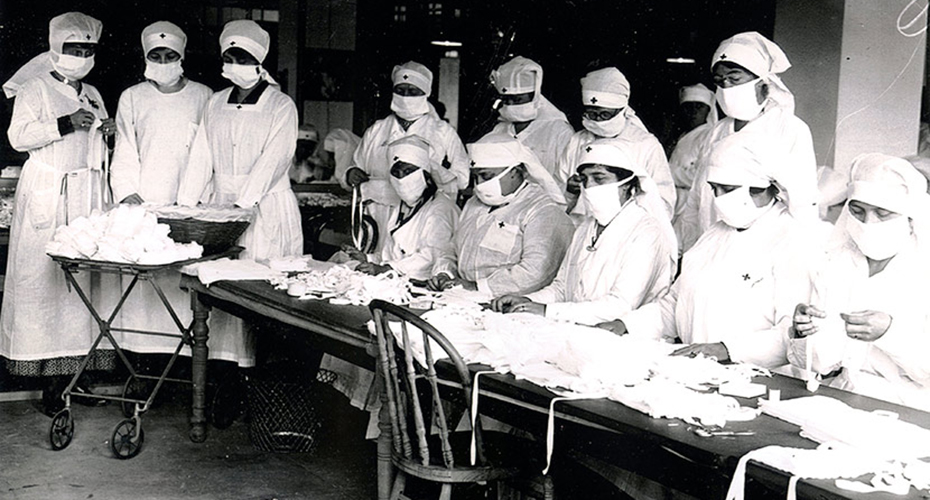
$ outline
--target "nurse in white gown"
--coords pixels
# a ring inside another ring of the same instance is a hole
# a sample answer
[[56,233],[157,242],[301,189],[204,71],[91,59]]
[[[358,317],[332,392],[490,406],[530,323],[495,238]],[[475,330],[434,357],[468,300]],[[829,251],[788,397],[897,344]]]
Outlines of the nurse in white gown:
[[[3,87],[8,97],[15,97],[8,136],[12,148],[29,154],[17,187],[0,321],[0,356],[6,359],[9,373],[20,376],[63,376],[75,373],[81,360],[88,352],[98,332],[88,311],[66,282],[61,268],[45,254],[45,247],[56,228],[101,206],[102,164],[105,147],[103,136],[115,134],[115,124],[107,115],[102,98],[94,87],[81,81],[94,66],[94,53],[102,31],[102,22],[81,13],[71,12],[54,17],[49,24],[49,50],[34,58],[20,69]],[[90,360],[89,369],[112,368],[115,357],[105,340]],[[97,293],[85,272],[77,278],[92,301]]]
[[437,271],[440,257],[453,251],[453,230],[460,211],[452,198],[438,190],[431,174],[432,170],[444,167],[430,163],[429,143],[416,136],[406,136],[389,145],[387,152],[392,162],[390,183],[401,200],[401,205],[392,206],[385,219],[376,221],[380,233],[384,235],[385,241],[380,253],[373,256],[355,255],[363,260],[356,270],[376,275],[393,270],[411,279],[426,281]]
[[[227,23],[220,37],[220,45],[223,55],[223,76],[236,84],[213,95],[207,104],[178,193],[178,205],[193,206],[200,202],[256,209],[256,217],[238,243],[245,248],[239,258],[264,259],[302,254],[303,245],[299,211],[296,198],[290,187],[288,172],[295,151],[298,129],[297,110],[292,100],[278,89],[274,81],[261,64],[268,52],[270,41],[269,34],[253,21],[242,20]],[[214,313],[211,322],[211,354],[225,352],[222,359],[236,360],[242,366],[253,366],[254,352],[251,340],[240,335],[223,336],[223,343],[216,335],[227,330],[242,331],[241,322],[235,321],[227,329],[219,326],[220,313]]]
[[682,87],[679,92],[680,115],[687,119],[689,129],[678,138],[669,159],[669,168],[675,184],[677,197],[673,220],[673,226],[677,226],[677,219],[683,211],[689,194],[697,174],[698,157],[717,121],[716,103],[714,93],[702,84],[698,84]]
[[663,209],[656,217],[644,208],[640,201],[648,196],[659,197],[650,176],[633,158],[634,145],[615,140],[601,140],[588,144],[576,170],[583,177],[582,200],[591,215],[575,231],[571,245],[553,282],[539,291],[524,296],[506,295],[491,302],[494,310],[502,312],[529,312],[555,319],[590,325],[612,320],[664,295],[671,283],[676,269],[677,244]]
[[787,174],[799,179],[791,194],[790,206],[793,216],[811,221],[818,219],[817,167],[810,128],[794,114],[794,96],[778,76],[791,66],[784,52],[774,43],[754,31],[738,34],[720,43],[713,56],[711,66],[717,88],[716,99],[727,116],[719,121],[712,129],[699,155],[697,175],[676,227],[680,230],[682,250],[687,250],[718,218],[713,209],[714,194],[707,184],[707,159],[720,140],[734,134],[751,133],[771,144],[771,148],[789,157],[780,167],[793,171]]
[[[170,22],[160,21],[147,26],[142,32],[141,40],[146,67],[144,81],[125,90],[120,97],[116,121],[119,133],[111,166],[111,187],[115,200],[121,203],[172,205],[176,202],[181,175],[187,165],[190,149],[201,120],[203,108],[213,93],[209,87],[190,80],[182,73],[187,37],[179,27]],[[152,330],[177,334],[178,328],[150,285],[139,282],[127,299],[113,325],[122,328]],[[179,288],[180,272],[166,269],[155,277],[183,325],[189,325],[191,318],[189,295]],[[179,341],[166,337],[134,334],[129,332],[116,332],[121,347],[136,352],[174,352]],[[114,289],[104,310],[109,311],[116,304],[118,289]],[[123,276],[121,289],[125,290],[131,280]]]
[[905,160],[876,153],[859,156],[852,164],[848,185],[848,200],[837,222],[823,258],[812,274],[810,298],[796,308],[788,356],[793,366],[800,370],[811,369],[806,375],[818,376],[824,384],[930,412],[930,318],[927,311],[927,300],[930,295],[930,264],[927,260],[928,246],[927,218],[930,213],[926,179]]
[[723,139],[709,159],[708,180],[715,192],[714,205],[721,217],[683,257],[681,274],[668,293],[661,299],[622,316],[620,321],[605,325],[615,332],[657,339],[680,339],[687,346],[675,352],[679,355],[696,355],[700,353],[724,361],[744,362],[770,368],[787,364],[787,333],[798,295],[806,288],[807,269],[820,244],[817,234],[823,234],[823,228],[799,221],[792,216],[785,201],[790,198],[795,179],[779,176],[791,171],[779,163],[786,158],[759,146],[764,143],[745,133]]

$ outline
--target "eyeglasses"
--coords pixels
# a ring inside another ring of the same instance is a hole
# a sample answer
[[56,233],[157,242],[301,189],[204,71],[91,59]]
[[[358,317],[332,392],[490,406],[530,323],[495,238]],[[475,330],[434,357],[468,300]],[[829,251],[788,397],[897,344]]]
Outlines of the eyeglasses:
[[589,107],[584,110],[583,115],[586,118],[593,121],[607,121],[618,115],[624,108],[609,109],[611,108],[599,108]]

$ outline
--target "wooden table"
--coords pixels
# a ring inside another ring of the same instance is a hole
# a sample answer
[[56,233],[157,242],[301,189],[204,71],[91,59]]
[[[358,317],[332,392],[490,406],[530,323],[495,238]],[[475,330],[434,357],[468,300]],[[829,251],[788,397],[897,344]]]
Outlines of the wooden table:
[[[739,458],[749,451],[772,444],[802,448],[814,448],[816,444],[799,436],[799,427],[763,414],[750,422],[728,422],[727,430],[752,430],[755,435],[732,437],[699,437],[684,423],[677,420],[655,419],[616,402],[601,399],[564,402],[556,404],[556,420],[560,426],[555,435],[556,449],[577,450],[609,461],[662,483],[673,482],[669,485],[699,498],[722,498]],[[207,318],[212,305],[239,315],[257,314],[305,330],[315,345],[336,356],[373,370],[376,346],[366,327],[370,315],[366,307],[332,305],[326,302],[295,299],[261,281],[218,282],[206,287],[194,278],[183,276],[182,287],[191,291],[194,318],[193,339],[193,371],[194,389],[191,435],[196,442],[205,439],[204,397],[207,351]],[[549,403],[553,396],[548,390],[510,375],[485,375],[480,382],[480,412],[544,437]],[[834,397],[854,407],[869,410],[882,408],[897,412],[901,419],[930,429],[930,414],[822,386],[818,394]],[[900,497],[879,493],[860,495],[838,489],[828,480],[805,480],[798,483],[798,498],[834,499],[859,498],[878,500],[922,497],[912,488],[909,496]],[[382,439],[378,443],[379,500],[388,498],[393,472],[390,465],[390,425],[382,425]],[[784,472],[750,462],[747,473],[757,487],[767,488],[784,494],[788,478]],[[802,381],[777,375],[771,378],[759,378],[755,381],[781,391],[781,398],[788,399],[808,395]],[[439,362],[440,376],[453,381],[451,364]],[[633,449],[650,452],[647,460],[627,452]],[[473,364],[473,372],[488,368]],[[743,399],[742,404],[752,406],[755,402]],[[652,459],[664,461],[658,469]]]

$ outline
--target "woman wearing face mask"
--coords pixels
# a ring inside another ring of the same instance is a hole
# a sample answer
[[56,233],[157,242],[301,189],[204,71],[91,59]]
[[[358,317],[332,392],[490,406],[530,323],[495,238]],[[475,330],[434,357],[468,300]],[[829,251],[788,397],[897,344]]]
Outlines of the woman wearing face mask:
[[[146,27],[141,34],[142,53],[145,62],[144,81],[125,90],[119,100],[116,122],[119,133],[111,166],[110,183],[116,201],[135,204],[144,202],[169,205],[176,203],[181,174],[187,165],[190,148],[200,123],[203,109],[213,92],[206,86],[189,80],[184,76],[182,67],[187,37],[179,27],[170,22],[160,21]],[[178,331],[176,325],[150,286],[137,287],[129,296],[113,326],[132,329],[153,329],[166,332]],[[123,348],[137,352],[173,353],[178,343],[172,338],[120,332],[118,341]],[[178,287],[180,272],[167,271],[157,277],[162,289],[185,325],[190,321],[189,295]],[[111,303],[102,310],[111,310],[120,296],[120,287],[106,287],[101,291],[106,293]],[[123,278],[122,287],[128,286],[131,280]]]
[[407,136],[396,141],[387,148],[392,162],[390,183],[401,200],[399,205],[391,207],[387,220],[378,221],[379,231],[386,234],[386,242],[379,256],[371,262],[362,253],[353,256],[362,261],[356,270],[375,275],[394,270],[412,279],[426,281],[432,276],[441,256],[452,252],[453,229],[460,212],[454,201],[447,195],[439,191],[432,178],[429,145],[423,139],[416,136]]
[[[392,115],[377,121],[366,130],[354,154],[352,162],[344,172],[345,184],[351,188],[360,187],[362,199],[367,203],[366,211],[376,220],[384,220],[391,208],[399,205],[400,201],[390,182],[390,170],[393,164],[387,153],[387,145],[405,136],[419,136],[430,144],[430,157],[431,165],[438,167],[430,170],[438,190],[455,199],[459,190],[468,186],[468,162],[466,150],[455,130],[446,122],[441,120],[428,100],[432,87],[433,76],[431,71],[422,64],[411,61],[395,67],[392,72],[393,91],[391,105]],[[375,250],[379,252],[384,243],[383,238]]]
[[533,152],[544,167],[553,177],[557,177],[558,159],[573,132],[572,128],[565,115],[550,102],[541,92],[543,77],[543,69],[538,63],[524,57],[518,56],[500,66],[491,75],[491,81],[498,93],[499,101],[499,121],[488,135],[508,135],[516,138]]
[[818,199],[816,161],[809,126],[794,114],[794,96],[777,75],[791,67],[787,57],[777,45],[756,32],[739,33],[720,43],[712,58],[711,68],[716,86],[716,101],[727,116],[715,125],[698,154],[698,172],[679,220],[682,248],[686,250],[716,221],[713,205],[714,196],[707,184],[707,159],[721,139],[734,134],[751,133],[765,141],[771,149],[782,152],[787,158],[781,167],[792,170],[790,175],[800,180],[792,193],[791,203],[797,217],[813,220],[818,218],[817,203]]
[[630,85],[627,79],[617,68],[609,67],[590,72],[581,80],[582,98],[585,109],[582,122],[584,129],[573,134],[561,154],[559,161],[557,179],[561,185],[566,186],[567,198],[572,214],[585,215],[584,205],[577,202],[580,191],[580,177],[574,171],[588,144],[598,139],[613,138],[624,142],[634,162],[641,166],[653,180],[666,207],[666,219],[671,219],[676,201],[675,186],[662,145],[655,136],[651,134],[629,105]]
[[581,198],[591,216],[576,229],[571,245],[554,281],[543,289],[525,296],[507,295],[492,301],[493,309],[500,312],[527,312],[586,325],[593,325],[614,319],[662,296],[670,286],[676,266],[677,246],[668,220],[656,218],[640,205],[640,201],[656,188],[649,175],[633,161],[631,151],[634,146],[618,141],[594,141],[586,147],[577,170],[582,179]]
[[683,257],[681,275],[662,299],[621,316],[620,320],[602,326],[615,332],[654,338],[679,339],[687,345],[674,354],[694,356],[701,354],[723,361],[746,362],[769,368],[786,365],[787,334],[798,296],[807,286],[807,269],[821,243],[823,227],[796,220],[790,210],[792,188],[798,180],[786,175],[780,162],[786,160],[774,151],[760,146],[758,138],[740,134],[723,139],[709,159],[708,180],[715,194],[714,204],[721,217]]
[[[45,255],[45,247],[56,228],[101,206],[103,181],[101,167],[106,150],[103,137],[115,134],[115,124],[108,117],[102,98],[94,87],[81,81],[94,66],[94,52],[102,31],[101,22],[77,11],[54,17],[49,24],[49,51],[37,56],[19,70],[3,87],[8,97],[15,97],[8,136],[13,149],[29,153],[16,192],[16,208],[10,230],[9,253],[0,323],[0,356],[6,359],[8,371],[13,375],[49,377],[50,384],[44,394],[45,409],[49,414],[64,405],[57,396],[90,348],[95,325],[78,297],[70,292],[61,269]],[[115,359],[112,350],[97,350],[89,359],[89,370],[111,368]],[[91,288],[88,276],[76,276],[94,298],[96,290]]]
[[573,227],[561,204],[564,200],[556,183],[531,151],[511,136],[492,134],[469,146],[475,196],[467,201],[455,229],[455,252],[444,255],[430,284],[432,289],[442,289],[458,284],[468,289],[480,291],[490,298],[507,294],[533,292],[550,283],[555,276],[569,244]]
[[[297,200],[291,188],[288,173],[295,152],[298,130],[297,109],[290,97],[280,91],[271,77],[261,65],[269,51],[270,35],[252,20],[240,20],[227,23],[220,36],[224,76],[235,85],[213,95],[204,109],[202,123],[196,134],[187,167],[180,185],[177,200],[180,205],[193,206],[200,202],[256,209],[256,216],[237,244],[245,248],[240,258],[265,259],[303,254],[303,239]],[[243,330],[239,321],[232,321],[230,326],[218,327],[226,315],[212,314],[210,356],[235,361],[241,366],[254,365],[254,352],[250,340],[242,336]],[[213,333],[225,333],[221,338]]]
[[809,368],[828,385],[930,412],[930,325],[926,302],[926,285],[930,280],[930,268],[926,256],[926,218],[930,212],[926,179],[905,160],[876,153],[856,157],[851,168],[845,208],[838,219],[822,260],[812,274],[810,300],[796,307],[788,357],[794,367]]

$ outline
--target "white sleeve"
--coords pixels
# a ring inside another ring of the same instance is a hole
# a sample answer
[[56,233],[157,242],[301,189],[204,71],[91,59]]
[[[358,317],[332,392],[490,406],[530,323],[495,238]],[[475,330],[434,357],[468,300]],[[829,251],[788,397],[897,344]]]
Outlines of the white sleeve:
[[204,194],[212,184],[213,176],[213,160],[209,140],[209,131],[211,127],[209,109],[209,102],[205,109],[201,123],[191,147],[191,151],[187,165],[181,177],[177,199],[177,205],[194,206],[204,198]]
[[676,318],[676,309],[680,284],[677,280],[665,295],[654,302],[649,303],[620,317],[620,319],[625,325],[629,335],[641,338],[647,338],[656,340],[669,339],[674,339],[678,337]]
[[23,152],[38,149],[61,139],[58,127],[58,117],[45,117],[45,100],[41,86],[42,82],[33,80],[26,83],[19,92],[14,100],[13,112],[7,134],[11,145],[16,151]]
[[677,195],[675,185],[665,153],[661,145],[654,136],[650,136],[651,140],[648,149],[648,158],[645,165],[646,169],[657,186],[659,193],[665,204],[670,219],[675,210]]
[[120,97],[117,110],[116,121],[118,133],[110,170],[110,181],[115,200],[119,202],[131,195],[139,193],[139,186],[141,170],[141,161],[137,139],[137,134],[134,116],[134,105],[131,91],[126,89]]
[[449,210],[435,210],[423,215],[427,218],[421,230],[418,246],[416,251],[401,258],[384,262],[405,275],[418,274],[427,274],[431,276],[435,275],[436,271],[445,269],[440,265],[441,257],[450,253],[454,254],[453,241],[453,233],[457,212],[453,204]]
[[258,204],[282,176],[286,176],[295,152],[298,132],[298,120],[296,107],[289,97],[285,97],[286,102],[273,111],[275,114],[271,129],[263,146],[261,155],[251,169],[247,179],[238,194],[236,205],[242,208],[248,208]]

